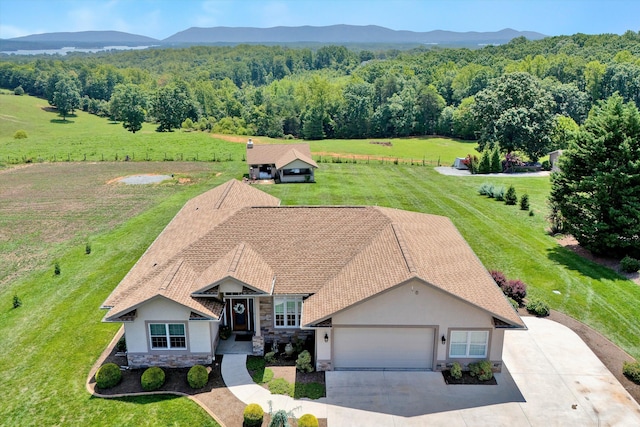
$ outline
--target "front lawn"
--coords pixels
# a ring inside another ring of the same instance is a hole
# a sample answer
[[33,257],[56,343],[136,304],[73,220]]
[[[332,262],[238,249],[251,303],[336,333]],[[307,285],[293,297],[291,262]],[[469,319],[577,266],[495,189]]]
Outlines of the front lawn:
[[288,361],[281,359],[272,364],[268,364],[263,357],[255,356],[248,356],[246,366],[248,371],[254,382],[263,386],[269,390],[272,394],[278,394],[287,395],[296,399],[306,398],[313,399],[317,399],[326,396],[326,392],[324,382],[324,373],[320,372],[306,373],[295,371],[295,383],[290,383],[287,379],[278,377],[274,375],[274,370],[268,366],[277,366],[281,367],[286,366],[290,369],[295,369],[295,358]]

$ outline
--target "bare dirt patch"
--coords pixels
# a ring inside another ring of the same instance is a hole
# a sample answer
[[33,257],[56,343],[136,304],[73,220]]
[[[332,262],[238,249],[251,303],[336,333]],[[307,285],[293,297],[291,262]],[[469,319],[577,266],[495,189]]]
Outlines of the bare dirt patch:
[[64,162],[26,165],[3,170],[0,182],[0,263],[0,286],[17,277],[23,272],[40,268],[47,262],[53,262],[51,257],[56,244],[66,241],[78,240],[83,246],[86,236],[111,229],[147,209],[150,205],[179,190],[177,185],[138,186],[134,185],[105,185],[121,177],[136,174],[175,174],[186,182],[194,182],[211,172],[212,165],[208,163],[165,162],[69,163]]
[[[246,143],[249,138],[250,137],[245,137],[233,135],[219,134],[211,134],[209,135],[213,138],[220,139],[226,141],[237,143]],[[260,139],[254,138],[253,137],[251,138],[254,143],[261,143]]]

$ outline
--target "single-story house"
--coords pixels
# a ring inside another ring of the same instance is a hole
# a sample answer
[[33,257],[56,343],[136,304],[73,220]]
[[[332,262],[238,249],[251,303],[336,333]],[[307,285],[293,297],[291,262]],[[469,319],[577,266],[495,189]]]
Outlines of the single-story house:
[[258,179],[275,179],[282,183],[297,182],[315,182],[314,171],[318,166],[312,158],[309,144],[254,144],[250,138],[247,143],[246,160],[249,167],[249,178],[253,180]]
[[124,323],[129,366],[186,366],[211,363],[217,348],[221,327],[229,327],[234,333],[252,336],[254,354],[262,355],[274,340],[283,343],[293,339],[306,339],[313,348],[316,369],[401,369],[442,370],[455,360],[464,364],[481,359],[489,359],[497,372],[501,369],[504,329],[525,329],[525,325],[455,226],[445,217],[375,206],[281,206],[278,199],[242,182],[232,180],[188,201],[100,307],[109,310],[102,321]]

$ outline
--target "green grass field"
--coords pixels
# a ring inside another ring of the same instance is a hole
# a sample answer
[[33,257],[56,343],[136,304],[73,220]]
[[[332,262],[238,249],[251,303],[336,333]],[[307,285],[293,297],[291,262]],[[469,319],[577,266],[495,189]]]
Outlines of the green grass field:
[[[100,323],[104,313],[97,308],[187,199],[229,179],[241,177],[247,166],[239,161],[217,163],[141,162],[87,162],[32,165],[0,175],[0,270],[9,272],[0,278],[0,334],[3,338],[0,366],[4,378],[0,385],[0,420],[7,425],[217,425],[189,399],[160,397],[105,400],[90,397],[83,386],[88,372],[117,329],[117,325]],[[322,163],[316,175],[317,184],[266,185],[259,188],[282,199],[283,204],[333,204],[378,205],[449,216],[488,269],[501,269],[511,278],[519,278],[529,284],[529,293],[547,300],[552,307],[591,325],[636,358],[640,359],[640,318],[637,314],[640,286],[559,246],[556,240],[545,233],[546,198],[549,191],[549,178],[479,177],[451,177],[439,175],[432,167],[358,162],[345,164]],[[16,144],[16,157],[35,149],[70,151],[87,136],[98,135],[92,144],[109,148],[110,136],[123,151],[150,137],[162,152],[180,139],[189,148],[205,142],[243,152],[244,145],[222,141],[205,134],[150,133],[133,135],[105,120],[81,114],[61,132],[54,113],[42,112],[48,120],[30,119],[35,98],[0,96],[0,156],[7,157],[5,146]],[[507,186],[513,184],[519,196],[528,192],[534,215],[477,194],[477,188],[486,180]],[[165,184],[140,187],[111,184],[110,180],[126,174],[176,172],[176,178]],[[14,129],[7,124],[19,122],[30,136],[25,140],[13,140]],[[14,310],[11,305],[14,294],[20,297],[24,305]],[[59,262],[62,272],[58,277],[53,274],[53,262]],[[92,254],[84,255],[86,241],[91,242]],[[358,140],[362,150],[374,144]],[[340,145],[348,149],[349,142],[343,140]],[[4,101],[11,98],[11,109]]]

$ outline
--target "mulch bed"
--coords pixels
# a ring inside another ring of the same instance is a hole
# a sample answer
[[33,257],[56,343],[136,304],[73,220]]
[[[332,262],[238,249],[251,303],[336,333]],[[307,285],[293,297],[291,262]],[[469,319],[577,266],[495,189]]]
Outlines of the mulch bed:
[[463,371],[461,379],[456,379],[452,377],[449,370],[446,370],[442,372],[446,384],[451,385],[497,385],[496,377],[492,377],[490,380],[484,381],[480,381],[477,377],[469,375],[469,372]]

